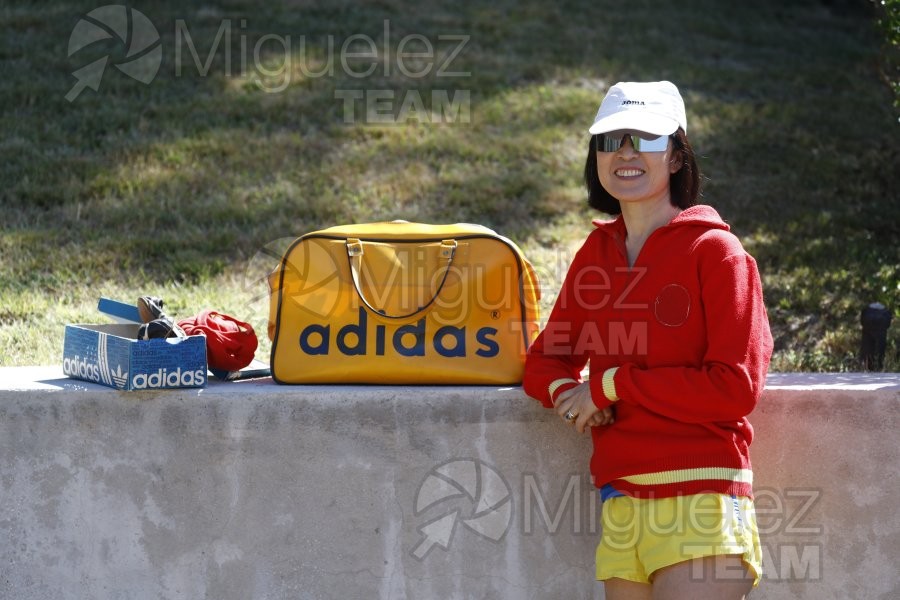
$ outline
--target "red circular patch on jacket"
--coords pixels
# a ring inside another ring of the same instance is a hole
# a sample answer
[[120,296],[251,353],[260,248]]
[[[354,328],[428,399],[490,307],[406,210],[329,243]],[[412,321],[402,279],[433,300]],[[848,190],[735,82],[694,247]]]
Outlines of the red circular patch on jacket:
[[654,305],[654,311],[656,319],[663,325],[674,327],[682,325],[687,319],[690,311],[691,300],[690,295],[686,288],[678,284],[669,284],[663,288],[657,296]]

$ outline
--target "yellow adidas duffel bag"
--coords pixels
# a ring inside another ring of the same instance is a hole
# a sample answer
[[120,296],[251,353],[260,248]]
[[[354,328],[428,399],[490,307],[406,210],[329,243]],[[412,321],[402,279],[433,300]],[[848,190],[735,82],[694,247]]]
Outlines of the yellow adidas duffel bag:
[[539,287],[533,268],[513,242],[482,226],[469,224],[432,225],[397,221],[332,227],[299,237],[285,252],[278,268],[269,276],[270,296],[269,336],[272,341],[271,369],[274,380],[280,383],[500,384],[509,385],[521,383],[526,351],[538,333]]

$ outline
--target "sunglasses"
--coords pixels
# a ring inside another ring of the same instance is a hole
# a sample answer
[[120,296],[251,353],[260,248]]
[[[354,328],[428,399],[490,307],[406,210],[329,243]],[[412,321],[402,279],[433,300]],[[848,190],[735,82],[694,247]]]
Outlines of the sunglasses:
[[666,150],[668,146],[669,136],[664,135],[656,137],[642,137],[638,134],[619,132],[614,132],[607,134],[596,134],[596,148],[598,152],[602,152],[609,153],[618,151],[624,143],[625,138],[629,138],[633,149],[638,152],[662,152]]

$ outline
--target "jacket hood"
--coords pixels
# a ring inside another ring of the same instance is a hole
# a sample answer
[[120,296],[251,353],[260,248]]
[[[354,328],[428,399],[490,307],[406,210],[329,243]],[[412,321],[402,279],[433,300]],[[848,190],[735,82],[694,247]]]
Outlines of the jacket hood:
[[[730,226],[724,222],[716,210],[708,205],[695,205],[684,210],[665,226],[667,227],[680,226],[686,226],[701,227],[705,229],[718,229],[726,231],[730,231]],[[624,235],[625,227],[623,216],[620,214],[615,220],[604,220],[596,219],[592,221],[595,227],[608,233],[613,234],[618,233]]]

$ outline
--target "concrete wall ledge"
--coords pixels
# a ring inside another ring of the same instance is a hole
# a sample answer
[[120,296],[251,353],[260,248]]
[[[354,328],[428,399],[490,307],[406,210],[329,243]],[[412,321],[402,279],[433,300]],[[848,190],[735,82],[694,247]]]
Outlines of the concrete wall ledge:
[[[587,475],[590,441],[566,428],[517,387],[279,386],[267,379],[211,384],[207,388],[127,393],[64,377],[59,367],[0,367],[0,597],[19,600],[92,599],[437,599],[454,598],[515,599],[602,598],[601,587],[593,581],[593,551],[599,537],[598,504]],[[757,434],[752,449],[766,576],[752,598],[900,598],[900,516],[894,507],[899,496],[897,436],[900,393],[899,374],[772,374],[752,421]]]

